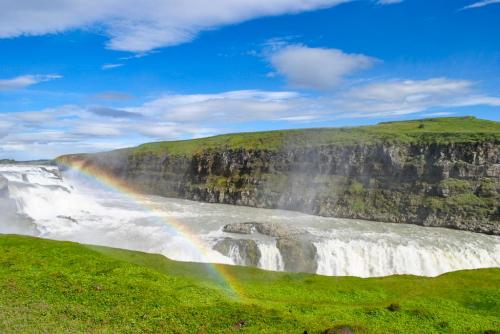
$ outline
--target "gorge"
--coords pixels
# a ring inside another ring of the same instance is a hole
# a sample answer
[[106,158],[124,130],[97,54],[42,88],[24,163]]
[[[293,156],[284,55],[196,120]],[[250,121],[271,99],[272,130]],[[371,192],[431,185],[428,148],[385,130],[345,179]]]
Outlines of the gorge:
[[352,128],[295,130],[227,135],[188,141],[151,143],[132,148],[97,154],[61,156],[58,160],[63,165],[77,164],[85,168],[96,168],[124,180],[138,191],[148,194],[189,199],[199,201],[298,211],[321,216],[360,219],[443,227],[499,235],[500,228],[500,123],[465,117],[386,123],[365,127]]
[[40,162],[21,164],[6,162],[0,166],[0,188],[3,217],[0,221],[0,233],[15,233],[158,253],[175,260],[235,264],[276,271],[307,272],[326,275],[367,277],[406,274],[433,276],[457,270],[500,266],[499,227],[499,140],[498,123],[466,118],[450,118],[386,124],[364,128],[303,130],[227,135],[188,141],[155,143],[105,153],[61,156],[56,161],[57,165]]
[[2,210],[0,221],[0,233],[29,235],[38,237],[114,247],[159,254],[179,261],[234,264],[276,271],[319,273],[323,275],[368,277],[407,274],[434,276],[451,271],[500,266],[500,237],[447,229],[315,216],[289,211],[205,203],[150,195],[138,196],[104,185],[101,179],[68,169],[62,172],[55,166],[9,164],[0,166],[0,203]]

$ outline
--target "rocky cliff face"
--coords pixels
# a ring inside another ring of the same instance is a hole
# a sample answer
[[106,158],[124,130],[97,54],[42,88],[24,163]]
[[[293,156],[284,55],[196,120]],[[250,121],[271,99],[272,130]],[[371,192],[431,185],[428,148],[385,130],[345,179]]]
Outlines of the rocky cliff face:
[[447,144],[431,143],[380,143],[352,145],[315,145],[275,150],[223,149],[209,149],[190,155],[176,155],[154,152],[136,152],[125,150],[93,155],[77,155],[63,157],[59,160],[71,164],[77,161],[85,167],[98,168],[123,179],[140,191],[147,193],[209,202],[294,210],[318,215],[445,227],[500,235],[500,143],[490,141]]

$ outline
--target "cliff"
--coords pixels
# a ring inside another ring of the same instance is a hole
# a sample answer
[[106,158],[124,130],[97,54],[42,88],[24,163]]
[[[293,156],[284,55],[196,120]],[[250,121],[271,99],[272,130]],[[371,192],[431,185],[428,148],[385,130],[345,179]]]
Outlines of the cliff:
[[236,134],[186,141],[151,143],[128,149],[89,155],[72,155],[59,157],[58,162],[66,164],[79,164],[83,168],[95,168],[123,179],[139,191],[151,194],[210,202],[294,210],[318,215],[446,227],[492,234],[500,234],[500,123],[465,117],[386,123],[368,127],[310,129]]

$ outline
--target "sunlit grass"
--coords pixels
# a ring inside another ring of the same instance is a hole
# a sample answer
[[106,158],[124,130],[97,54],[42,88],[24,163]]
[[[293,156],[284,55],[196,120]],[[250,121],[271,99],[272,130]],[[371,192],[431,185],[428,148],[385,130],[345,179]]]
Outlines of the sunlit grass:
[[[349,277],[328,277],[305,274],[276,273],[241,267],[223,267],[237,282],[240,295],[237,299],[201,264],[175,262],[158,255],[17,236],[1,236],[0,241],[0,333],[55,333],[59,332],[114,333],[230,333],[235,332],[252,333],[319,333],[328,328],[342,325],[368,333],[479,333],[500,328],[500,269],[488,269],[450,273],[436,278],[405,276],[365,279]],[[234,327],[241,319],[246,323],[240,329]]]
[[392,142],[413,143],[417,142],[438,143],[472,142],[481,141],[500,141],[500,122],[482,120],[471,117],[449,117],[408,121],[381,123],[377,125],[371,126],[340,128],[328,128],[306,129],[229,134],[191,140],[160,142],[144,144],[128,150],[135,153],[163,153],[167,152],[174,155],[190,155],[208,150],[233,149],[260,150],[275,150],[298,147],[316,146],[333,144],[340,145],[366,144],[384,142]]

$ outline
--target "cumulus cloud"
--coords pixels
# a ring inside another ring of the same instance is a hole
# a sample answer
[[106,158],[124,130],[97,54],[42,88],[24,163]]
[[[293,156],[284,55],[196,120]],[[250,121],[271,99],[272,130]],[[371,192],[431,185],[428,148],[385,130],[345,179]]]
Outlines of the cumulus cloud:
[[473,85],[472,81],[464,80],[452,80],[445,78],[435,78],[426,80],[399,80],[376,83],[353,90],[353,95],[358,98],[372,100],[401,101],[416,102],[427,99],[433,96],[452,96],[465,91]]
[[309,88],[323,90],[328,90],[333,88],[339,84],[345,77],[358,71],[371,67],[377,61],[374,58],[359,54],[348,54],[338,49],[316,48],[312,48],[300,45],[289,45],[271,54],[269,58],[271,63],[278,73],[284,76],[292,86],[303,88]]
[[0,79],[0,90],[9,90],[20,89],[28,87],[39,83],[56,79],[62,78],[62,76],[57,74],[50,74],[48,75],[23,75],[8,79]]
[[139,6],[136,0],[56,0],[41,2],[37,0],[3,1],[0,13],[0,38],[8,38],[26,35],[41,35],[62,32],[70,29],[91,28],[104,32],[110,39],[107,45],[110,49],[137,52],[146,52],[153,49],[178,44],[192,40],[199,32],[260,17],[303,12],[334,6],[351,0],[186,0],[142,0]]
[[348,111],[349,117],[382,117],[402,115],[422,112],[438,108],[449,108],[481,105],[500,106],[500,98],[477,94],[473,89],[474,82],[466,80],[456,80],[445,78],[434,78],[426,80],[396,80],[376,83],[354,88],[344,93],[336,99],[336,106],[341,110]]
[[494,4],[500,3],[500,0],[485,0],[481,1],[478,1],[471,4],[462,8],[463,10],[467,9],[471,9],[484,7],[489,5]]
[[215,94],[198,94],[176,95],[168,94],[147,102],[139,107],[129,109],[130,111],[141,114],[158,117],[166,121],[175,122],[194,122],[203,123],[209,121],[223,122],[228,121],[232,122],[239,121],[269,119],[271,115],[275,115],[288,110],[289,103],[299,100],[300,94],[295,92],[285,91],[275,92],[271,91],[249,90],[242,90],[240,91],[232,91]]

